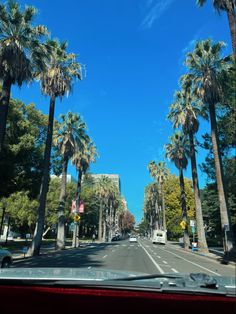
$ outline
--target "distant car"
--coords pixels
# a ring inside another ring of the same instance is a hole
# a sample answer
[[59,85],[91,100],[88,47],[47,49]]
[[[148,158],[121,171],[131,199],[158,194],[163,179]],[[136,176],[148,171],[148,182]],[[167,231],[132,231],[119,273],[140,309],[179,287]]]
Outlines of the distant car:
[[115,235],[114,238],[113,236],[111,240],[113,241],[117,241],[121,240],[121,236],[119,235]]
[[131,243],[136,243],[137,241],[137,240],[136,236],[131,235],[129,241]]
[[12,262],[12,256],[10,252],[8,250],[0,248],[0,268],[9,268],[11,266]]

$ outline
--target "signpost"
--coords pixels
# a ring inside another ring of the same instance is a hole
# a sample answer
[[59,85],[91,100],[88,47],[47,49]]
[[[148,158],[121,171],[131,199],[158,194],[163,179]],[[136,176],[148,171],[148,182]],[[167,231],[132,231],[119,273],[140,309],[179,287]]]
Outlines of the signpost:
[[[73,214],[74,223],[73,230],[73,242],[72,246],[75,247],[79,246],[79,223],[81,218],[80,214],[83,213],[84,213],[84,207],[85,209],[84,203],[81,199],[80,202],[78,198],[72,201],[71,209],[71,213]],[[77,246],[77,242],[78,240],[78,244]]]
[[192,249],[193,251],[197,250],[197,242],[195,242],[196,225],[196,221],[194,220],[190,220],[190,225],[192,229],[193,238],[192,245]]

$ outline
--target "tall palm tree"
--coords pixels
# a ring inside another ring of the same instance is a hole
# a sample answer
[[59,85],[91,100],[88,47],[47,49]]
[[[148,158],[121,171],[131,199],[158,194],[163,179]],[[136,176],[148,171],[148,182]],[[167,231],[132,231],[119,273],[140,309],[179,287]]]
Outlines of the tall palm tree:
[[80,198],[81,186],[82,176],[86,174],[89,169],[91,162],[95,163],[98,156],[97,150],[96,147],[89,137],[84,143],[84,144],[81,150],[75,152],[72,157],[72,164],[75,165],[76,169],[78,173],[77,186],[77,190],[76,197],[78,201]]
[[[76,169],[78,173],[77,186],[76,197],[75,195],[77,205],[79,204],[80,200],[82,176],[86,174],[89,168],[91,162],[95,162],[98,155],[97,150],[96,152],[96,147],[89,137],[88,139],[84,141],[82,149],[75,152],[72,157],[72,164],[75,165]],[[77,246],[76,245],[76,238],[78,235],[79,231],[77,227],[76,225],[76,227],[73,234],[73,247]],[[90,183],[93,184],[93,182]]]
[[84,142],[88,141],[88,137],[86,133],[86,125],[78,114],[73,114],[72,112],[68,112],[67,115],[61,115],[62,121],[59,125],[55,138],[56,144],[62,156],[62,172],[61,189],[59,202],[58,213],[58,218],[57,241],[57,249],[65,249],[65,206],[66,194],[67,174],[68,162],[77,151],[82,151],[84,146]]
[[[152,237],[153,229],[160,229],[163,224],[161,221],[160,213],[159,208],[159,187],[158,183],[155,182],[150,184],[145,187],[144,208],[144,212],[149,222],[150,229],[151,233],[151,237]],[[152,162],[150,162],[148,166],[152,167]]]
[[210,39],[203,41],[197,43],[193,52],[188,53],[185,62],[191,73],[194,86],[196,88],[198,96],[202,99],[203,103],[207,105],[209,113],[211,126],[211,135],[214,158],[215,163],[216,177],[220,209],[222,230],[224,233],[225,229],[229,229],[226,239],[225,254],[235,249],[235,241],[233,237],[230,217],[227,205],[223,179],[223,173],[221,157],[219,149],[216,115],[216,105],[221,101],[223,93],[222,91],[221,80],[223,74],[229,70],[232,66],[231,57],[221,57],[221,52],[224,45],[224,42],[213,43]]
[[[219,14],[221,11],[225,11],[227,14],[229,25],[230,30],[231,34],[232,44],[234,55],[235,61],[236,59],[236,0],[212,0],[213,5],[214,7],[217,11]],[[202,6],[206,3],[207,0],[196,0],[197,5],[201,7]]]
[[[100,204],[99,207],[99,219],[98,236],[98,240],[102,242],[102,226],[104,222],[104,225],[103,236],[105,240],[106,234],[106,218],[107,214],[106,210],[108,207],[108,202],[111,195],[115,193],[116,189],[116,187],[113,182],[109,177],[105,176],[101,176],[95,184],[95,192],[96,196],[98,196]],[[105,215],[105,222],[103,219],[104,213]]]
[[0,79],[2,83],[2,91],[0,97],[0,155],[1,153],[5,135],[11,89],[12,85],[16,85],[21,86],[24,82],[29,83],[35,78],[35,74],[44,70],[45,68],[45,63],[50,52],[47,46],[43,44],[43,41],[48,34],[47,28],[43,25],[33,26],[32,24],[37,12],[35,8],[31,6],[27,6],[23,11],[17,1],[9,1],[5,4],[0,4]]
[[33,239],[27,254],[30,255],[38,255],[40,251],[40,248],[44,225],[45,211],[46,197],[48,189],[50,166],[50,159],[52,143],[53,129],[55,102],[58,97],[62,100],[63,96],[71,91],[73,80],[76,78],[81,79],[81,65],[76,60],[75,54],[68,54],[66,51],[67,44],[65,42],[61,43],[57,41],[51,41],[47,43],[51,47],[52,51],[46,71],[40,74],[42,92],[50,97],[50,102],[47,135],[44,156],[43,174],[40,191],[38,212],[38,216]]
[[168,117],[173,123],[173,127],[177,128],[181,126],[185,135],[189,137],[190,150],[190,154],[192,173],[192,177],[194,193],[195,201],[196,215],[197,227],[198,241],[198,245],[199,249],[205,253],[209,252],[208,251],[204,227],[202,212],[202,207],[201,203],[198,177],[197,168],[194,135],[198,132],[199,126],[198,116],[205,118],[207,118],[205,111],[202,108],[192,89],[192,75],[188,74],[181,77],[182,86],[182,90],[176,92],[175,97],[175,102],[171,105],[170,110]]
[[150,174],[156,181],[160,186],[161,193],[162,207],[162,218],[163,222],[162,224],[163,230],[166,230],[166,224],[165,205],[164,184],[164,183],[166,179],[169,174],[169,172],[166,166],[165,162],[158,162],[158,164],[155,163],[155,161],[151,161],[148,166]]
[[189,248],[189,239],[187,219],[186,197],[183,170],[187,168],[188,161],[187,157],[189,156],[189,144],[186,137],[185,136],[182,132],[178,131],[177,130],[170,138],[170,143],[169,143],[165,145],[167,159],[168,157],[175,165],[179,171],[179,177],[181,193],[180,200],[181,200],[182,214],[182,218],[184,222],[185,220],[184,237],[184,248],[187,249]]

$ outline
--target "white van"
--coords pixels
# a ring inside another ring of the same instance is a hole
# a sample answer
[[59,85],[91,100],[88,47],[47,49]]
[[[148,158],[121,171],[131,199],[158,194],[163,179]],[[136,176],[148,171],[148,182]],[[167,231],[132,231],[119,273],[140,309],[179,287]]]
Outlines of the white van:
[[166,231],[160,230],[154,230],[153,233],[152,242],[153,244],[156,243],[166,244],[167,240]]

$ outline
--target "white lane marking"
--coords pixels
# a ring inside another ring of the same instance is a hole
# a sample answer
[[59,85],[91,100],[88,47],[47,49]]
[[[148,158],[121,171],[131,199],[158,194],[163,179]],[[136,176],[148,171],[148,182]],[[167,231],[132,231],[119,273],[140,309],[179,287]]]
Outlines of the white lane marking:
[[163,263],[166,264],[167,264],[167,262],[163,260]]
[[156,267],[162,275],[163,273],[164,275],[164,271],[162,269],[156,262],[153,258],[144,247],[140,242],[140,245],[146,253]]
[[132,247],[135,245],[130,245]]
[[178,273],[178,271],[176,269],[172,268],[171,269],[172,271],[176,273]]
[[192,264],[207,271],[212,273],[218,276],[222,276],[220,274],[213,271],[198,264],[194,262],[188,260],[170,251],[161,249],[160,247],[159,249],[169,253],[173,255],[178,257],[179,258]]
[[157,259],[158,257],[160,260],[161,257],[157,255]]
[[105,258],[108,256],[106,255],[104,256],[102,257]]
[[89,266],[88,269],[91,269],[91,266]]

